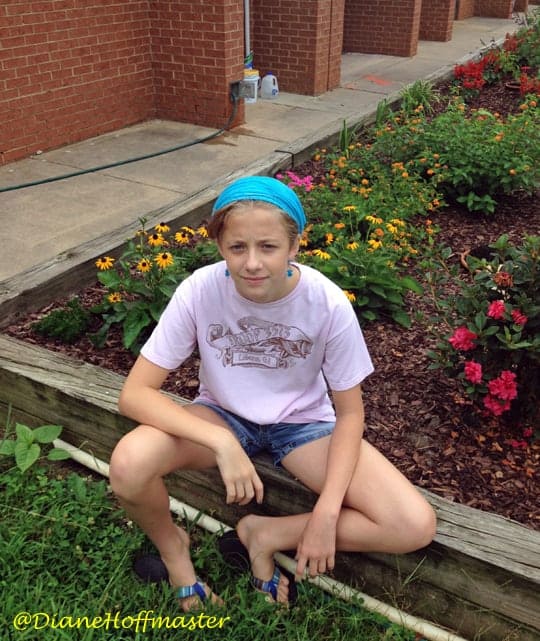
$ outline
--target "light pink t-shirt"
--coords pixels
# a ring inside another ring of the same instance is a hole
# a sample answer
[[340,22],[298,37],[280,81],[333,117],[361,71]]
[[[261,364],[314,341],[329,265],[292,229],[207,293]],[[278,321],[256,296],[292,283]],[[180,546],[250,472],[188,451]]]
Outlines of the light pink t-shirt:
[[198,346],[201,360],[199,399],[208,401],[258,424],[265,425],[282,422],[299,423],[335,420],[335,414],[326,389],[342,391],[355,386],[374,370],[353,308],[340,288],[316,270],[297,263],[301,276],[294,290],[284,298],[270,303],[255,303],[237,293],[233,280],[225,276],[225,263],[221,262],[197,270],[180,284],[140,354],[153,363],[168,370],[176,369]]

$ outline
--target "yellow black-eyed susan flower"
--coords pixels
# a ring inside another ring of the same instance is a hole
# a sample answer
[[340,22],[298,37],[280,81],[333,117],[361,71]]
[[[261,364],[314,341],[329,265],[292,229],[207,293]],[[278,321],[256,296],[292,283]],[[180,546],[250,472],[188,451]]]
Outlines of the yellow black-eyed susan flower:
[[109,294],[107,298],[108,302],[112,304],[118,303],[122,301],[122,297],[121,293],[117,292],[112,292],[114,293]]
[[356,297],[354,293],[347,290],[343,290],[344,293],[350,302],[352,302],[356,301]]
[[382,245],[382,243],[383,242],[372,239],[371,239],[367,241],[369,246],[371,250],[375,250],[380,248]]
[[198,235],[204,238],[207,238],[208,236],[208,232],[205,226],[199,226],[196,231]]
[[352,205],[348,205],[341,208],[346,212],[353,212],[357,210],[356,206]]
[[142,258],[138,263],[136,269],[140,272],[145,273],[151,270],[151,263],[148,259],[144,258]]
[[162,246],[165,242],[165,240],[162,235],[162,234],[157,232],[148,236],[148,241],[149,245],[156,247]]
[[102,271],[110,269],[113,265],[115,259],[109,256],[104,256],[96,260],[95,265]]
[[327,232],[325,235],[325,244],[328,245],[332,244],[334,240],[334,234],[330,233],[332,232]]
[[353,251],[359,248],[359,243],[355,241],[352,241],[347,244],[346,248]]
[[170,252],[162,252],[157,255],[154,259],[159,268],[164,269],[170,266],[174,263],[174,258]]
[[163,222],[159,222],[154,228],[157,232],[162,234],[170,231],[170,227],[165,223]]
[[314,255],[323,260],[329,260],[331,257],[331,255],[323,250],[319,249],[314,249],[312,253]]
[[186,231],[182,230],[175,234],[175,241],[181,244],[186,244],[190,242],[191,238],[191,237]]

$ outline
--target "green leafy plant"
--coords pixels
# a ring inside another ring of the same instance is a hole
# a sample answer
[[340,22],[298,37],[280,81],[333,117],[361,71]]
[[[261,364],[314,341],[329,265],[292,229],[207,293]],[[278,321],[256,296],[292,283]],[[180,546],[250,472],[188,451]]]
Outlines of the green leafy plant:
[[430,82],[425,80],[417,80],[400,91],[401,103],[401,110],[406,114],[411,114],[416,112],[419,108],[429,114],[433,112],[434,105],[438,104],[440,97],[438,93]]
[[486,110],[479,110],[467,117],[461,102],[454,104],[428,124],[423,124],[413,144],[415,156],[407,165],[434,182],[445,196],[465,205],[471,211],[494,212],[498,196],[518,191],[532,194],[540,178],[540,110],[535,100],[524,101],[519,115],[511,116],[505,121]]
[[58,339],[66,343],[72,343],[79,339],[87,330],[90,324],[91,315],[87,310],[82,307],[78,298],[72,298],[64,308],[54,310],[33,324],[33,329],[40,334]]
[[98,347],[104,344],[111,326],[115,324],[122,326],[123,346],[137,354],[145,337],[156,323],[179,283],[196,268],[216,260],[217,252],[213,243],[207,242],[206,228],[200,227],[196,230],[184,226],[172,236],[167,223],[159,223],[151,232],[145,229],[146,219],[141,219],[141,228],[130,242],[118,260],[106,255],[95,261],[99,271],[97,277],[106,290],[103,301],[92,309],[93,313],[101,314],[103,323],[98,332],[91,337]]
[[[498,416],[510,411],[517,421],[532,425],[537,415],[536,395],[540,386],[540,236],[528,236],[520,246],[512,246],[504,234],[491,247],[491,259],[468,257],[467,262],[472,274],[472,283],[462,282],[458,292],[438,306],[447,331],[435,350],[430,352],[434,367],[443,367],[450,375],[456,375],[463,385],[465,393],[475,401],[484,414]],[[441,269],[437,264],[433,269]]]
[[[21,423],[16,423],[15,428],[14,439],[7,436],[0,444],[0,455],[14,458],[17,468],[23,473],[27,471],[40,457],[42,453],[42,445],[50,445],[60,434],[63,427],[56,425],[44,425],[33,429]],[[52,447],[47,454],[47,459],[51,461],[63,460],[69,458],[69,453],[60,448]]]

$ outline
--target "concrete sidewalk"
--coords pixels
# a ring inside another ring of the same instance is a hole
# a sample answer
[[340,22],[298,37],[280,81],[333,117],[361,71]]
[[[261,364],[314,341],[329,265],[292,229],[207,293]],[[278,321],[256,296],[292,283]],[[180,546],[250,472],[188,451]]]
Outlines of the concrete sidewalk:
[[[381,99],[395,97],[403,87],[419,79],[435,79],[451,71],[454,64],[465,60],[492,43],[502,41],[506,33],[516,30],[520,26],[512,20],[473,18],[454,23],[453,39],[447,43],[420,41],[417,55],[412,58],[362,54],[343,55],[341,87],[315,98],[281,92],[276,100],[246,105],[246,123],[206,142],[150,159],[33,187],[0,193],[0,220],[3,252],[0,257],[0,289],[13,277],[52,261],[91,240],[114,234],[130,225],[136,225],[139,218],[160,215],[167,221],[199,196],[211,201],[233,177],[245,174],[271,174],[276,168],[287,166],[291,159],[340,130],[344,119],[351,125],[374,111]],[[35,156],[0,168],[0,188],[41,180],[152,153],[208,136],[214,130],[182,123],[151,121]]]

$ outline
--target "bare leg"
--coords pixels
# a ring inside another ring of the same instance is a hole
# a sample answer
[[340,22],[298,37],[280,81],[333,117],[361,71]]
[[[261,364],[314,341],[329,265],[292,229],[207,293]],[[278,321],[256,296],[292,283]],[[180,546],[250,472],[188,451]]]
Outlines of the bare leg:
[[[386,459],[374,448],[363,440],[357,467],[344,500],[344,504],[337,525],[336,549],[343,551],[373,551],[405,553],[427,545],[433,538],[435,531],[435,516],[431,507],[408,480]],[[296,548],[310,517],[310,513],[283,517],[263,517],[250,515],[239,521],[238,532],[240,538],[249,551],[254,574],[264,580],[271,578],[274,565],[272,556],[276,551]],[[330,437],[326,437],[295,449],[283,461],[283,465],[292,474],[315,492],[320,493],[325,479],[327,450]],[[286,594],[286,585],[281,590]]]
[[[187,440],[179,439],[151,426],[139,426],[120,440],[111,457],[110,476],[111,486],[130,518],[140,526],[157,548],[168,570],[170,582],[173,587],[193,585],[196,578],[189,551],[189,537],[186,531],[175,524],[170,513],[168,492],[163,481],[164,476],[176,469],[205,469],[216,465],[214,453],[209,449]],[[209,409],[201,406],[189,406],[188,410],[221,425],[221,419]],[[187,610],[199,605],[198,596],[182,600],[182,607]]]

